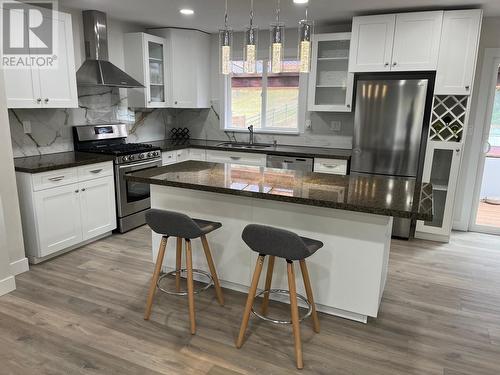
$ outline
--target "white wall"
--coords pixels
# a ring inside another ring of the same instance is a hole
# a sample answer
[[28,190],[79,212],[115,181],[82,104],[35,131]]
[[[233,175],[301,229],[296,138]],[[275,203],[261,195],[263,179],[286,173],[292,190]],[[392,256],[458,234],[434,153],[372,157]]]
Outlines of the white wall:
[[3,268],[5,268],[5,262],[8,262],[11,274],[16,274],[27,270],[27,260],[25,256],[19,205],[13,160],[9,122],[6,103],[4,80],[2,72],[0,70],[0,179],[0,196],[3,207],[0,208],[0,236],[4,237],[0,241],[0,263],[3,265],[0,268],[0,280],[5,279],[1,273]]
[[479,53],[474,86],[469,124],[469,128],[465,145],[457,192],[455,200],[454,221],[454,229],[459,230],[468,230],[474,196],[474,190],[477,177],[477,171],[480,155],[480,144],[473,141],[483,134],[484,128],[484,124],[478,124],[474,123],[478,108],[481,103],[478,103],[479,87],[482,71],[484,56],[486,48],[500,48],[500,17],[484,18],[483,23],[480,42]]

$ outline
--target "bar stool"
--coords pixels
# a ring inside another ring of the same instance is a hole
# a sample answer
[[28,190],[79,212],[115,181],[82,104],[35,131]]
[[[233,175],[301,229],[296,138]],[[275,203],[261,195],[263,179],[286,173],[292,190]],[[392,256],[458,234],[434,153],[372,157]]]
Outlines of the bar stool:
[[[242,239],[251,249],[259,254],[251,285],[247,299],[236,347],[241,349],[251,313],[262,319],[279,324],[292,324],[294,337],[296,364],[298,369],[303,369],[302,347],[300,333],[300,322],[306,318],[312,315],[314,332],[319,333],[320,327],[305,259],[313,254],[319,249],[323,247],[323,242],[299,236],[291,231],[260,225],[252,224],[246,226],[242,234]],[[290,299],[291,321],[283,321],[272,319],[266,317],[270,294],[274,293],[283,294],[289,294]],[[278,289],[271,289],[272,276],[276,257],[286,259],[289,291]],[[266,254],[269,258],[267,273],[264,291],[260,292],[257,296],[264,294],[261,310],[262,314],[256,313],[253,308],[256,292]],[[307,297],[297,296],[293,261],[299,261]],[[299,318],[297,298],[303,300],[309,307],[307,314],[303,317]]]
[[[147,300],[144,319],[149,320],[151,313],[154,296],[157,288],[169,294],[176,295],[188,296],[189,312],[191,334],[196,334],[196,329],[194,299],[194,295],[209,288],[213,284],[215,288],[217,298],[220,304],[224,306],[224,300],[222,290],[219,282],[206,235],[211,232],[221,227],[221,223],[208,221],[199,219],[193,219],[182,213],[155,209],[151,209],[146,214],[146,221],[153,231],[162,235],[162,237]],[[193,269],[192,262],[192,254],[191,239],[201,238],[203,247],[209,268],[210,274],[200,270]],[[165,274],[160,277],[168,237],[177,237],[176,260],[176,270]],[[170,275],[176,275],[176,292],[169,291],[160,287],[160,281]],[[201,274],[206,277],[209,281],[203,288],[195,291],[194,288],[193,273]],[[180,280],[181,272],[187,272],[187,291],[180,291]],[[182,240],[185,239],[186,249],[186,269],[181,269],[182,257]]]

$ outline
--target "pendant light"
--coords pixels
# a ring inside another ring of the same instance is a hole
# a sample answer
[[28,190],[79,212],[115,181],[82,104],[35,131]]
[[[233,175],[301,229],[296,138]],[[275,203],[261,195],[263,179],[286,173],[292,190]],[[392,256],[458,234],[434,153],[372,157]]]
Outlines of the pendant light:
[[250,26],[246,29],[245,33],[244,52],[244,73],[256,73],[256,59],[257,51],[258,31],[258,27],[253,26],[254,8],[254,0],[251,0],[250,22]]
[[270,69],[272,73],[281,73],[283,69],[284,44],[285,32],[285,27],[284,23],[280,22],[280,0],[276,0],[276,22],[270,25],[270,57],[271,69]]
[[313,21],[308,20],[308,9],[306,6],[306,15],[305,19],[299,22],[299,34],[298,49],[299,71],[301,73],[309,73],[311,66],[311,58],[312,38],[314,25]]
[[220,73],[224,75],[230,75],[232,70],[232,51],[233,35],[233,31],[228,25],[228,0],[225,0],[225,7],[224,28],[219,30],[219,49]]

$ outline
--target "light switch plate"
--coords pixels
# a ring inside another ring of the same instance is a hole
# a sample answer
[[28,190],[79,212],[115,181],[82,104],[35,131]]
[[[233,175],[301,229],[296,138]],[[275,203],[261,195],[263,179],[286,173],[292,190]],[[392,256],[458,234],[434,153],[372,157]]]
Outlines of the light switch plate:
[[31,127],[31,122],[28,120],[24,120],[23,122],[22,120],[23,130],[25,134],[30,134],[32,130]]

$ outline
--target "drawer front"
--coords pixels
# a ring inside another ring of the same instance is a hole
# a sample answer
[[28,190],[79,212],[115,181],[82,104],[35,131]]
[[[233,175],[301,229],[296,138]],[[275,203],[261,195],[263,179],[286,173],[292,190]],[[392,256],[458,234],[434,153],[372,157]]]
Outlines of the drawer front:
[[103,163],[94,164],[78,167],[78,175],[79,181],[85,181],[108,176],[113,176],[113,162],[105,162]]
[[206,161],[206,151],[203,149],[196,149],[192,148],[190,149],[189,150],[189,160]]
[[347,160],[327,159],[320,158],[316,158],[314,164],[314,172],[320,173],[324,173],[342,175],[347,175]]
[[162,165],[167,165],[171,164],[176,163],[176,152],[172,152],[174,151],[170,152],[163,152],[162,155]]
[[39,191],[43,190],[71,184],[78,182],[78,175],[77,168],[66,168],[68,169],[63,169],[33,174],[33,191]]
[[189,160],[190,151],[187,149],[181,149],[183,150],[179,150],[175,151],[176,157],[176,162],[180,162],[184,161]]
[[266,155],[262,154],[256,154],[236,152],[215,151],[207,152],[207,161],[211,162],[224,163],[239,164],[257,166],[266,166]]

